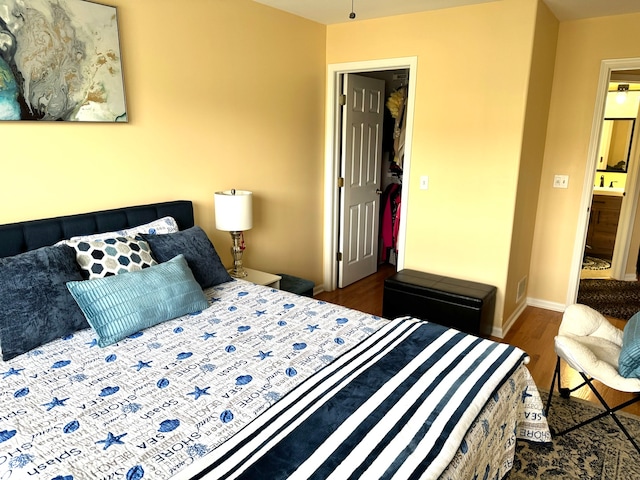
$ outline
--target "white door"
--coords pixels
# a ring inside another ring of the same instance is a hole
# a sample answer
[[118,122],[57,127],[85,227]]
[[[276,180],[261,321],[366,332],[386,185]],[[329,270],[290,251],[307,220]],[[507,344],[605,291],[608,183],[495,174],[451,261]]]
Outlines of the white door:
[[381,158],[384,107],[384,81],[352,74],[344,75],[343,90],[346,100],[342,113],[341,176],[344,180],[340,192],[340,224],[339,247],[341,258],[338,262],[338,286],[342,288],[377,271],[380,194]]

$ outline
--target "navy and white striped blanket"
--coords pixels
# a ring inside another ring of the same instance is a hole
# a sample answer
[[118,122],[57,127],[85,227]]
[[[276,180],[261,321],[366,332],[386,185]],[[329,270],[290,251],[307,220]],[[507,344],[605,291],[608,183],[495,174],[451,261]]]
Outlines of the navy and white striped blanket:
[[516,347],[470,336],[438,325],[406,318],[388,323],[360,344],[334,361],[287,395],[238,433],[208,455],[209,468],[196,478],[237,479],[267,479],[437,478],[452,460],[467,431],[491,396],[522,362],[525,354]]

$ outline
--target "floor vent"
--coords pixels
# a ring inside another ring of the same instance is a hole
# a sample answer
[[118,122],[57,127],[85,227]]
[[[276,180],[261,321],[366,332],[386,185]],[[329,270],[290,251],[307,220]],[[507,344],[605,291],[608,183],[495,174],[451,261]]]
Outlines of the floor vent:
[[518,302],[522,299],[526,292],[527,282],[527,277],[525,276],[518,282],[517,291],[516,302]]

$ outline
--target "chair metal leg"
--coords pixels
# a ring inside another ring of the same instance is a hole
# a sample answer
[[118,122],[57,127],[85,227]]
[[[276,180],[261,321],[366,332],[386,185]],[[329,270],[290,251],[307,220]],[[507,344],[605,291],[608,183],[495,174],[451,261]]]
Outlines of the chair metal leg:
[[634,447],[640,455],[640,447],[622,423],[614,413],[634,403],[640,401],[640,394],[636,394],[635,397],[612,408],[608,404],[592,383],[592,379],[586,376],[583,372],[579,372],[584,382],[578,386],[571,389],[561,387],[560,368],[560,357],[558,357],[545,410],[545,416],[548,416],[550,408],[554,385],[557,377],[557,384],[558,390],[562,397],[568,398],[571,393],[587,385],[598,399],[605,409],[605,411],[593,417],[559,432],[552,431],[553,434],[560,436],[600,419],[606,416],[610,416]]
[[558,389],[560,392],[560,358],[558,355],[556,365],[552,379],[551,385],[549,389],[549,393],[546,406],[544,412],[545,417],[548,417],[549,410],[550,410],[553,393],[554,389],[554,385],[556,381],[556,378],[558,378]]
[[608,404],[592,383],[592,382],[583,372],[579,372],[594,394],[598,399],[606,411],[571,428],[562,433],[563,434],[587,424],[605,416],[609,415],[632,444],[640,455],[640,448],[628,431],[615,414],[615,413],[623,408],[639,401],[640,401],[640,395],[636,395],[635,397],[612,408]]
[[567,388],[562,386],[561,377],[561,358],[558,356],[551,384],[549,391],[549,395],[547,400],[547,404],[544,411],[545,416],[548,416],[551,404],[554,388],[554,384],[556,384],[556,378],[557,380],[557,388],[559,393],[562,398],[569,398],[571,393],[585,385],[584,383],[572,389]]

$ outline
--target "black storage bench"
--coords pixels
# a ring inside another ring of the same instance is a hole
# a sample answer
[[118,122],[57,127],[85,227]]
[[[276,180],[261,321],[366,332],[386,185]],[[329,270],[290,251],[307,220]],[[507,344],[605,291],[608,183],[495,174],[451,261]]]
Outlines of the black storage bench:
[[281,276],[280,285],[280,289],[286,291],[309,297],[313,297],[314,284],[312,281],[289,275],[281,273],[276,274]]
[[443,325],[476,335],[486,335],[490,333],[494,315],[497,288],[493,286],[411,270],[402,270],[384,281],[383,308],[383,317],[391,319],[403,316],[411,316]]

